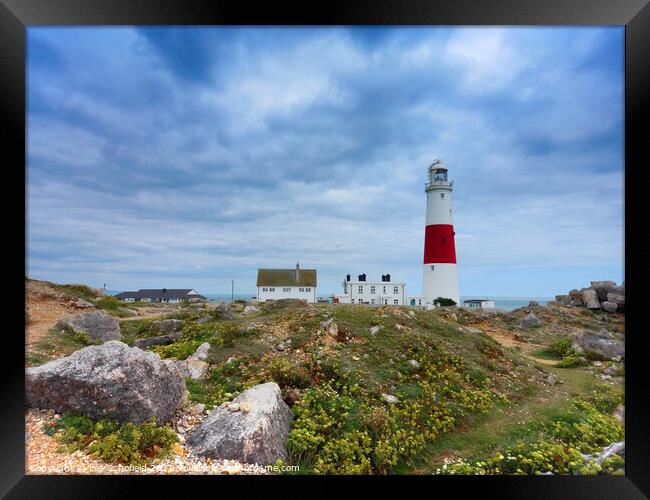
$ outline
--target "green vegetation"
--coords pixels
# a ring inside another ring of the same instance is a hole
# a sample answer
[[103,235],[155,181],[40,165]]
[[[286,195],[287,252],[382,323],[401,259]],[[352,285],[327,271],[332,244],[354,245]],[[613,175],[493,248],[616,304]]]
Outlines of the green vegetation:
[[448,298],[438,297],[432,302],[436,305],[441,306],[455,306],[456,302],[452,299]]
[[168,456],[174,443],[178,442],[178,437],[171,427],[165,427],[156,426],[155,419],[138,425],[131,423],[120,423],[103,419],[96,422],[85,416],[67,413],[55,422],[44,426],[43,431],[50,435],[55,435],[61,444],[62,451],[71,452],[77,450],[82,450],[108,463],[134,464],[143,465],[153,459]]
[[28,366],[37,366],[62,356],[67,356],[80,349],[89,345],[98,345],[102,342],[94,340],[87,335],[81,332],[72,332],[52,329],[46,337],[32,345],[26,354],[26,361]]
[[65,284],[61,285],[47,282],[48,285],[57,290],[67,295],[89,301],[93,301],[98,298],[98,294],[91,288],[85,285],[81,284]]
[[624,463],[620,456],[600,465],[587,459],[581,455],[599,451],[605,446],[624,438],[624,427],[613,417],[601,412],[611,408],[612,401],[605,398],[591,402],[586,399],[575,401],[567,412],[549,420],[535,423],[526,427],[524,437],[511,446],[500,451],[485,459],[470,461],[460,459],[453,463],[444,465],[435,472],[446,474],[540,474],[544,473],[563,474],[579,474],[618,473],[622,470]]
[[[208,376],[202,380],[185,379],[190,399],[212,409],[257,384],[275,380],[294,415],[287,443],[290,464],[300,466],[300,473],[337,474],[435,473],[470,474],[540,474],[545,473],[620,474],[625,461],[615,455],[598,467],[582,457],[623,438],[623,426],[610,415],[622,401],[622,389],[617,381],[601,382],[595,374],[602,370],[572,350],[570,341],[573,328],[603,328],[601,316],[572,309],[536,308],[542,323],[538,329],[522,330],[521,323],[527,308],[505,314],[486,315],[460,309],[415,310],[407,307],[314,304],[309,306],[295,300],[264,304],[258,314],[241,316],[242,304],[234,303],[235,318],[227,320],[210,315],[211,320],[198,324],[197,319],[208,313],[181,307],[172,316],[183,321],[181,338],[170,344],[149,348],[164,358],[186,359],[204,342],[210,343]],[[106,460],[149,460],[152,448],[138,444],[119,456],[117,443],[128,440],[119,436],[92,448]],[[124,342],[161,334],[151,328],[152,319],[121,321]],[[505,347],[481,331],[506,334],[505,338],[526,334],[530,348],[518,351]],[[87,339],[65,337],[66,354],[87,344]],[[82,449],[91,449],[83,438],[64,438],[67,430],[59,435]],[[37,365],[48,352],[40,349],[30,361]],[[612,316],[606,328],[623,329]],[[86,436],[100,431],[71,431],[71,435]],[[55,342],[60,349],[61,332],[53,332]],[[543,363],[538,358],[557,360],[557,364]],[[388,403],[385,395],[395,396],[399,401]],[[166,447],[161,436],[156,453]]]

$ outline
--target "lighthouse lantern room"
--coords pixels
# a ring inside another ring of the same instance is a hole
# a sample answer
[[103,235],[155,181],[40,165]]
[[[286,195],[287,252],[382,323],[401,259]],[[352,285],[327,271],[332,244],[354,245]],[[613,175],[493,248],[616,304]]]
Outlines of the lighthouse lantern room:
[[451,299],[460,304],[458,281],[456,266],[455,235],[452,219],[451,198],[454,183],[448,181],[448,170],[441,160],[437,158],[429,168],[429,175],[425,190],[427,194],[427,205],[424,250],[423,283],[423,296],[427,305],[432,305],[434,300],[439,297]]

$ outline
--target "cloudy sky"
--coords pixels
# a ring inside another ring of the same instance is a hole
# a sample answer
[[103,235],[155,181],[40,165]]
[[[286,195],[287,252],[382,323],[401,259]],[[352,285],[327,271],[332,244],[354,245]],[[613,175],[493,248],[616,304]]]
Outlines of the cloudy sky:
[[320,294],[338,293],[343,275],[366,273],[371,280],[385,273],[407,282],[407,294],[421,293],[425,201],[424,184],[428,165],[440,155],[455,182],[452,196],[461,296],[551,296],[599,279],[623,280],[623,208],[624,28],[586,28],[66,28],[28,27],[28,34],[27,275],[62,283],[81,282],[117,290],[160,287],[192,287],[204,293],[229,292],[232,278],[238,292],[254,292],[257,267],[317,267]]

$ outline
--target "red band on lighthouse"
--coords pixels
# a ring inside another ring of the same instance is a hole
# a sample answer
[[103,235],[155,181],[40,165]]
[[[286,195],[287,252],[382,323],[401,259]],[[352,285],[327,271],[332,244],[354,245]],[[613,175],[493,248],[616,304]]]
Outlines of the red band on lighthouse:
[[456,264],[455,246],[453,225],[449,224],[433,224],[425,227],[424,264],[447,263]]

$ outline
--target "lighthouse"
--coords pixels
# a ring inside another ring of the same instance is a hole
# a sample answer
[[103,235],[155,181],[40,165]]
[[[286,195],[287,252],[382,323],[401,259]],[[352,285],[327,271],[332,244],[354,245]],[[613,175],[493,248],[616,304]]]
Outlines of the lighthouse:
[[451,299],[460,304],[459,290],[456,263],[455,243],[454,238],[455,234],[452,220],[451,197],[453,182],[448,182],[448,170],[441,160],[437,158],[428,169],[428,181],[425,188],[427,196],[426,221],[424,247],[423,280],[423,296],[427,305],[432,304],[435,299],[439,297]]

